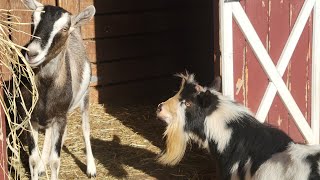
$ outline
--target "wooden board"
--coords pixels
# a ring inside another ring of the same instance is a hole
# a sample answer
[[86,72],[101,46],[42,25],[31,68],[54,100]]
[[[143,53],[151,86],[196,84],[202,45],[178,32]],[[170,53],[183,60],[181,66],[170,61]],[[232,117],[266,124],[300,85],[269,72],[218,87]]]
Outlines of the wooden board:
[[142,11],[153,11],[167,9],[176,9],[188,7],[204,7],[202,6],[208,2],[209,1],[204,1],[182,0],[151,0],[153,1],[147,0],[134,0],[136,1],[128,0],[94,0],[96,1],[90,0],[81,0],[80,3],[80,9],[83,9],[88,6],[93,4],[96,8],[97,10],[97,14],[104,14],[109,13],[107,14],[118,13],[132,13]]
[[[20,26],[15,26],[15,29],[18,29],[12,33],[12,41],[18,44],[23,46],[29,41],[30,37],[31,29],[31,25],[21,25],[23,26],[18,25]],[[23,23],[31,23],[31,16],[32,12],[22,11],[14,11],[12,14],[19,17],[19,21]],[[20,1],[10,1],[10,8],[13,9],[27,9],[25,5]],[[21,32],[26,32],[24,33]]]
[[154,32],[160,32],[164,31],[173,30],[180,28],[181,29],[186,22],[181,22],[185,20],[183,20],[183,15],[177,11],[172,11],[168,12],[162,11],[157,11],[153,12],[149,12],[129,14],[119,14],[109,15],[109,14],[97,16],[91,21],[82,29],[83,37],[85,39],[99,38],[120,36],[124,36]]
[[[178,57],[170,56],[157,56],[153,57],[149,57],[129,60],[124,61],[120,61],[108,63],[93,64],[92,68],[93,72],[92,71],[93,76],[98,77],[97,85],[103,85],[123,83],[129,81],[153,77],[157,77],[165,75],[171,75],[175,74],[178,70],[183,71],[184,69],[180,64],[176,63],[171,63]],[[172,64],[169,67],[168,64]],[[148,68],[152,66],[154,68]]]
[[61,7],[70,12],[73,14],[75,14],[79,13],[80,3],[79,1],[81,0],[58,0],[56,5]]
[[[257,102],[261,101],[268,83],[268,79],[265,74],[254,53],[249,45],[247,45],[246,54],[246,58],[247,62],[246,63],[247,67],[245,67],[246,73],[246,78],[245,82],[246,86],[247,104],[253,112],[256,112],[259,104]],[[260,39],[263,43],[266,49],[268,49],[268,18],[269,8],[267,3],[263,0],[246,0],[246,12],[250,20],[259,36]]]
[[[298,106],[307,120],[310,126],[310,111],[311,101],[308,102],[307,96],[311,93],[310,88],[308,90],[309,82],[309,78],[312,76],[309,76],[308,71],[311,71],[311,45],[309,37],[310,27],[312,30],[312,25],[311,28],[308,22],[301,36],[296,49],[294,53],[291,61],[290,86],[290,90]],[[290,10],[292,17],[289,19],[292,19],[290,26],[291,30],[298,16],[304,2],[305,1],[293,0],[290,5]],[[291,116],[289,116],[289,135],[299,142],[305,142],[303,137],[299,131]]]
[[[246,44],[244,36],[243,36],[241,31],[235,21],[233,19],[233,27],[234,39],[233,41],[234,45],[233,50],[234,56],[234,81],[235,87],[234,85],[235,98],[236,100],[244,105],[247,105],[246,101],[247,99],[247,93],[246,95],[247,89],[246,82],[247,77],[246,52]],[[247,1],[241,1],[242,6],[245,8],[245,2]]]
[[112,38],[104,40],[99,39],[95,41],[89,40],[84,42],[88,51],[89,59],[90,57],[91,62],[99,62],[110,61],[135,57],[147,56],[156,55],[162,55],[179,52],[182,54],[191,49],[186,49],[185,43],[188,43],[186,39],[185,40],[176,33],[174,32],[170,32],[166,33],[158,33],[146,35],[142,35],[132,36],[117,38]]

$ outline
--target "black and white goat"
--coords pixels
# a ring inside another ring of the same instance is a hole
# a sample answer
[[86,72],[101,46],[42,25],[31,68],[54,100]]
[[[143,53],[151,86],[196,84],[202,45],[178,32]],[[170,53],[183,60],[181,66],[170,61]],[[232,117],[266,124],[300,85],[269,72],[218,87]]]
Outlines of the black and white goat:
[[243,180],[320,180],[320,147],[297,144],[288,136],[282,131],[261,123],[255,119],[248,109],[224,96],[212,88],[201,87],[194,79],[194,75],[186,75],[179,75],[182,79],[181,87],[177,94],[163,103],[159,104],[156,115],[167,123],[167,128],[164,134],[166,137],[166,149],[158,160],[163,164],[170,165],[175,165],[183,158],[188,141],[193,140],[212,154],[217,157],[221,171],[222,179]]
[[[51,173],[51,179],[58,179],[60,164],[60,154],[64,139],[66,135],[67,113],[80,106],[82,114],[82,126],[86,149],[87,167],[87,174],[90,178],[96,176],[96,168],[90,142],[90,130],[88,109],[89,107],[89,86],[91,75],[90,63],[80,34],[80,26],[87,22],[94,16],[95,12],[94,6],[89,6],[77,15],[72,15],[61,7],[43,5],[35,0],[23,0],[27,7],[33,10],[33,34],[34,36],[26,46],[29,51],[25,52],[25,57],[35,73],[35,80],[39,94],[39,98],[31,117],[31,123],[33,131],[30,131],[29,146],[30,155],[29,160],[31,179],[38,179],[38,176],[44,173],[48,163],[50,165]],[[38,129],[45,129],[45,138],[41,157],[38,152]],[[26,104],[30,106],[31,96],[28,90],[30,84],[21,87]],[[22,115],[24,111],[18,110]]]

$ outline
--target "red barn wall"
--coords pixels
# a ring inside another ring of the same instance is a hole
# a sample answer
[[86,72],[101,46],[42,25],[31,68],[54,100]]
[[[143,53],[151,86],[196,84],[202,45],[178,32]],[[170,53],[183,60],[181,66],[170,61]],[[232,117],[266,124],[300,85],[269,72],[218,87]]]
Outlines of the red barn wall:
[[[242,0],[241,3],[260,38],[265,47],[276,65],[280,56],[304,2],[300,0]],[[234,23],[234,69],[235,98],[251,109],[255,113],[259,106],[268,84],[268,79],[262,68],[256,58],[248,43],[246,42],[242,33],[235,22]],[[310,97],[311,92],[310,88],[311,74],[312,16],[310,17],[299,41],[290,63],[286,71],[283,76],[283,78],[295,100],[310,125],[311,98]],[[267,122],[283,130],[287,133],[295,140],[299,142],[305,142],[302,136],[293,120],[277,93],[267,118]]]
[[[5,116],[2,108],[0,105],[0,180],[4,180],[8,179],[7,176],[7,162],[6,143],[6,139],[5,120]],[[2,93],[0,93],[0,96],[2,96]]]

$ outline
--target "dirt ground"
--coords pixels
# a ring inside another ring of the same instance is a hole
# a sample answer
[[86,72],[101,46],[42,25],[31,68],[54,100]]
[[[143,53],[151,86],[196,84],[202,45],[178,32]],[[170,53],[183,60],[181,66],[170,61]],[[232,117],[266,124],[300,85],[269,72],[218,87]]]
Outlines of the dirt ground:
[[[90,104],[91,134],[91,138],[93,153],[95,157],[97,168],[97,179],[158,179],[162,180],[173,179],[216,179],[215,173],[216,169],[215,163],[207,153],[201,150],[195,145],[190,145],[182,162],[178,165],[174,167],[166,167],[157,163],[155,159],[164,147],[164,141],[162,134],[166,125],[155,117],[155,105],[141,106],[110,106],[106,107],[96,104]],[[60,179],[88,179],[86,173],[85,147],[82,134],[80,113],[77,111],[69,115],[68,122],[68,134],[62,150],[61,159]],[[21,179],[29,179],[26,173]]]

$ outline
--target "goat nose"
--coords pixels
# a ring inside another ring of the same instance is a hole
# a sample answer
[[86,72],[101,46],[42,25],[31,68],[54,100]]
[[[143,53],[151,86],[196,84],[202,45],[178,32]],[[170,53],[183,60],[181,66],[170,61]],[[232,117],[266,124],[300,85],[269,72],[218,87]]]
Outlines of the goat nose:
[[160,103],[157,108],[157,112],[160,112],[162,109],[163,103]]
[[28,51],[27,53],[28,57],[32,59],[32,58],[36,57],[39,53],[36,51]]

